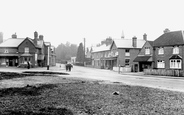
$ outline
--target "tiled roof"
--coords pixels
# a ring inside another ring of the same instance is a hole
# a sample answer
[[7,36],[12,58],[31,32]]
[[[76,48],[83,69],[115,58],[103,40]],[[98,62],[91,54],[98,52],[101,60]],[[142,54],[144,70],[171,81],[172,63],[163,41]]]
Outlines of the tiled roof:
[[97,52],[106,51],[110,50],[110,45],[106,46],[107,45],[102,45],[98,47],[93,47],[92,49],[94,50],[91,52]]
[[0,47],[17,47],[27,38],[10,38],[4,41],[4,42],[0,44]]
[[151,46],[153,46],[153,42],[155,41],[148,41]]
[[[114,42],[115,43],[117,48],[134,48],[136,47],[133,47],[132,43],[132,39],[115,39]],[[142,48],[146,41],[142,39],[137,39],[137,47],[136,48]]]
[[181,31],[172,31],[174,32],[169,32],[165,33],[158,38],[154,41],[153,46],[161,47],[162,46],[170,46],[179,45],[183,45],[184,43],[183,32]]

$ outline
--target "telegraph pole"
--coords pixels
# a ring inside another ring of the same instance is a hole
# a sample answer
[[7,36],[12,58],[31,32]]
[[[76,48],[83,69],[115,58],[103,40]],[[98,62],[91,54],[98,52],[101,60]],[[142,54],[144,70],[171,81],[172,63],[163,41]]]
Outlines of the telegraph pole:
[[85,43],[86,41],[84,37],[84,58],[83,63],[85,67]]

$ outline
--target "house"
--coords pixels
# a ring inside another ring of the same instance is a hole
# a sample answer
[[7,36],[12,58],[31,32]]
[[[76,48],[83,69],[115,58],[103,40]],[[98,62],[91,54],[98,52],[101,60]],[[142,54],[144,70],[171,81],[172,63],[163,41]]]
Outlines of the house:
[[43,41],[43,37],[41,34],[38,39],[38,33],[36,32],[34,32],[34,39],[28,38],[17,38],[17,36],[18,35],[14,34],[11,36],[13,37],[6,40],[2,43],[0,45],[0,66],[17,66],[26,65],[29,60],[30,63],[33,67],[42,66],[42,67],[46,65],[43,64],[46,63],[45,52],[46,45],[43,45],[46,43]]
[[[144,70],[145,69],[153,68],[154,67],[153,56],[153,41],[146,41],[141,50],[137,56],[133,61],[136,62],[138,62],[138,71],[140,72]],[[147,35],[145,34],[143,35],[145,40],[147,40]]]
[[92,62],[92,66],[96,68],[109,69],[110,67],[109,59],[108,61],[107,59],[109,55],[108,55],[110,51],[110,45],[106,46],[105,44],[103,45],[102,45],[98,47],[93,47],[92,50],[93,48],[91,55]]
[[121,68],[122,66],[122,70],[120,71],[138,71],[138,62],[133,62],[133,61],[137,56],[144,44],[145,44],[146,40],[144,39],[138,39],[135,37],[131,38],[133,39],[124,39],[126,38],[118,39],[114,39],[113,43],[111,44],[110,51],[109,61],[111,62],[110,65],[110,66],[113,70],[118,71],[120,66]]
[[169,30],[163,32],[165,33],[163,34],[155,40],[153,44],[154,50],[154,63],[155,61],[154,67],[158,69],[163,69],[168,70],[166,69],[175,70],[184,70],[184,65],[183,61],[184,55],[184,35],[183,31],[167,31]]

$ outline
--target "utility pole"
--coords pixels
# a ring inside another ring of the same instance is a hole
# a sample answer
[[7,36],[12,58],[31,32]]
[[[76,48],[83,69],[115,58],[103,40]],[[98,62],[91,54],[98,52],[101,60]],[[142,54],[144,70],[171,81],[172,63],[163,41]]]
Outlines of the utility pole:
[[48,44],[48,53],[47,66],[47,70],[49,70],[49,49],[50,51],[49,46]]
[[85,67],[85,43],[86,41],[84,37],[84,56],[83,63]]

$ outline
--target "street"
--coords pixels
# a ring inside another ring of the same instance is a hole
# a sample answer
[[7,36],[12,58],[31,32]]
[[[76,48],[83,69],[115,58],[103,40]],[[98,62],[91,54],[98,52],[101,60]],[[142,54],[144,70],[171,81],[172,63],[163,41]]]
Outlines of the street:
[[[79,78],[95,80],[102,80],[108,82],[120,82],[124,84],[131,85],[136,85],[150,87],[164,89],[176,91],[180,91],[184,92],[184,78],[180,78],[164,76],[159,76],[143,75],[143,73],[124,73],[118,74],[120,73],[109,70],[99,69],[86,67],[74,66],[71,72],[67,72],[71,75],[61,75],[61,76],[70,78],[75,78],[79,79]],[[25,86],[26,84],[30,84],[49,83],[56,83],[63,82],[61,81],[63,80],[58,77],[52,77],[34,76],[36,77],[16,78],[17,79],[2,80],[0,83],[0,88],[11,87],[18,87]],[[15,72],[32,71],[49,71],[66,72],[65,68],[65,66],[63,65],[58,64],[54,67],[50,67],[50,70],[46,70],[46,68],[32,68],[28,70],[29,69],[11,68],[1,68],[1,71]]]
[[176,91],[180,91],[184,92],[184,78],[180,78],[165,76],[159,76],[143,75],[143,73],[124,73],[118,74],[120,73],[109,70],[100,69],[92,68],[88,68],[84,67],[74,66],[74,69],[73,67],[72,72],[69,72],[71,77],[78,77],[90,79],[105,80],[112,82],[121,82],[125,84],[132,85],[136,85],[149,87],[165,89],[170,90]]

